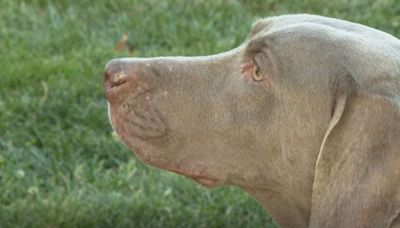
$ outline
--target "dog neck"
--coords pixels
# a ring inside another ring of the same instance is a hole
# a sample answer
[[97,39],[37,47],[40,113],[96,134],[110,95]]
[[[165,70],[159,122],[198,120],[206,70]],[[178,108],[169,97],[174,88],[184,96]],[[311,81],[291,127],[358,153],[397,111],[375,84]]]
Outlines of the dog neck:
[[[311,210],[311,204],[312,192],[315,170],[315,165],[323,136],[322,129],[318,135],[311,135],[308,137],[299,138],[286,133],[287,138],[282,138],[282,142],[277,142],[277,152],[280,156],[267,163],[269,173],[261,173],[258,175],[259,179],[247,186],[242,186],[243,189],[251,194],[257,201],[261,203],[268,213],[283,227],[308,227]],[[267,170],[258,168],[259,172]]]

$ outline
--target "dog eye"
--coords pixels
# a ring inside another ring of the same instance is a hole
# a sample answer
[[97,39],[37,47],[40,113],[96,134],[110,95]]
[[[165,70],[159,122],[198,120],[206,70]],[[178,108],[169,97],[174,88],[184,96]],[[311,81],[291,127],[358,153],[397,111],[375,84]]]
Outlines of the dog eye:
[[259,70],[259,68],[256,64],[254,68],[253,67],[252,75],[253,79],[258,82],[262,80],[263,78]]

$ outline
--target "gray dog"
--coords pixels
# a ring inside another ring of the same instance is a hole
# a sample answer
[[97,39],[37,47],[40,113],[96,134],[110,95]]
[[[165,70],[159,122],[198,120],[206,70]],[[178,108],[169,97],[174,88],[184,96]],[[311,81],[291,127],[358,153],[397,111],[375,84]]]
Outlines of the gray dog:
[[142,160],[151,165],[187,176],[206,186],[237,185],[254,196],[283,227],[400,227],[400,40],[388,34],[362,25],[341,20],[309,15],[287,15],[257,20],[243,44],[233,50],[212,56],[188,57],[130,58],[112,60],[106,65],[104,85],[109,105],[110,122],[120,137]]

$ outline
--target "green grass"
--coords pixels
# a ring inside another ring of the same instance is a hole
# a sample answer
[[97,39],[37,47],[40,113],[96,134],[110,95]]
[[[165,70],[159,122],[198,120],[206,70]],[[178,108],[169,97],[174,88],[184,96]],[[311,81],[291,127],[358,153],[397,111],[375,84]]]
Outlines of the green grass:
[[229,49],[240,43],[245,37],[253,20],[261,17],[286,13],[313,13],[342,18],[366,24],[400,36],[400,5],[395,0],[369,1],[362,0],[350,1],[342,0],[322,3],[316,0],[306,0],[301,2],[272,0],[258,1],[243,0],[187,1],[132,0],[112,1],[107,0],[57,1],[33,0],[29,1],[1,0],[0,5],[0,227],[275,227],[271,219],[255,201],[238,189],[231,187],[208,190],[189,180],[170,173],[145,166],[124,146],[114,139],[106,114],[106,105],[102,88],[102,71],[107,60],[119,56],[127,56],[128,52],[114,52],[113,48],[123,33],[128,32],[137,56],[180,55],[201,55],[214,53]]

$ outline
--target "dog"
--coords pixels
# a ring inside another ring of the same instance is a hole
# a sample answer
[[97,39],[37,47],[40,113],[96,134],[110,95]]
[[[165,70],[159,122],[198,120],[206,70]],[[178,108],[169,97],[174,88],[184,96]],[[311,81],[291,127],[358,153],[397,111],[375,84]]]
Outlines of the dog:
[[302,14],[271,17],[255,21],[246,40],[238,47],[226,52],[210,56],[186,57],[124,58],[110,60],[105,67],[104,86],[109,106],[110,122],[123,142],[137,154],[139,158],[150,165],[189,177],[205,186],[236,185],[248,192],[258,200],[282,227],[400,227],[400,40],[384,32],[352,22],[319,16]]

